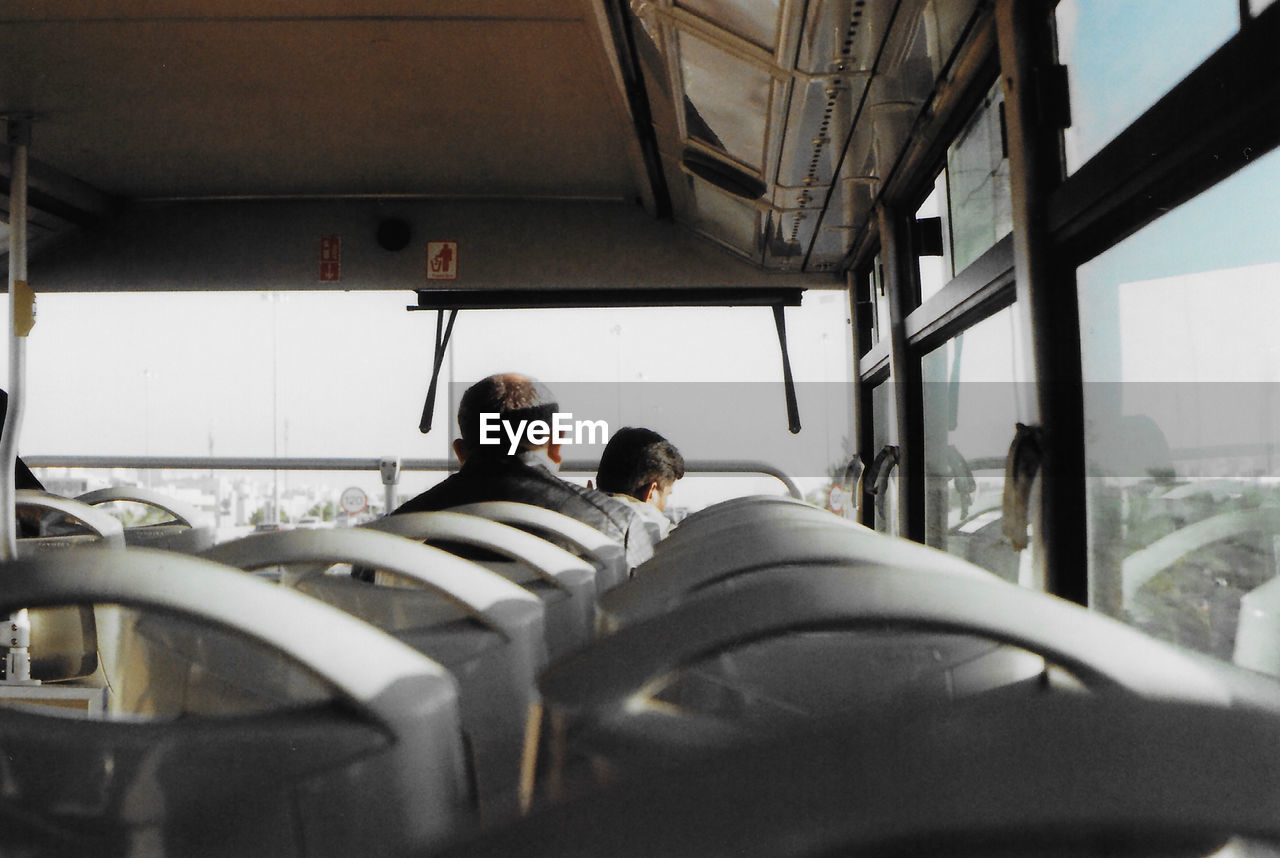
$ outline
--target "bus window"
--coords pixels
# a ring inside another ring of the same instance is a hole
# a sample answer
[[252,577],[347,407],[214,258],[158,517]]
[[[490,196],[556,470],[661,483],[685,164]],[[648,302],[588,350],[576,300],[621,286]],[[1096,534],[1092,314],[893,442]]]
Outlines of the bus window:
[[1018,581],[1019,555],[1003,537],[1001,513],[1004,482],[1004,460],[1018,419],[1014,361],[1013,308],[1005,308],[925,355],[922,365],[924,388],[926,493],[926,543],[966,558],[1010,581]]
[[680,0],[676,5],[694,12],[715,24],[758,45],[771,51],[776,47],[779,23],[780,1],[776,0],[747,4],[740,4],[718,0]]
[[885,280],[883,263],[880,255],[876,254],[871,271],[873,299],[875,311],[874,342],[888,341],[891,323],[888,292]]
[[1064,134],[1066,166],[1071,174],[1239,30],[1239,0],[1124,0],[1063,0],[1055,8],[1059,58],[1068,67],[1071,125]]
[[[915,214],[921,234],[916,251],[920,283],[920,303],[924,302],[1012,231],[1012,220],[1007,143],[1004,132],[1004,100],[1002,87],[997,80],[968,123],[948,148],[946,167],[935,180],[933,190]],[[941,248],[931,247],[925,235],[926,225],[931,218],[939,218],[935,230],[940,231]]]
[[1012,219],[1007,146],[1004,130],[1004,94],[998,80],[991,88],[973,117],[948,149],[945,177],[947,189],[947,217],[944,223],[949,231],[944,234],[944,249],[953,275],[961,272],[1012,230]]
[[925,224],[932,222],[936,223],[943,237],[942,246],[939,253],[924,252],[917,246],[917,257],[920,300],[921,304],[942,288],[951,277],[949,243],[946,239],[948,224],[948,218],[939,200],[946,200],[946,173],[944,172],[936,179],[934,189],[915,213],[916,220],[923,230]]
[[[454,403],[469,384],[492,373],[517,369],[539,378],[555,393],[563,411],[605,421],[610,429],[639,425],[656,430],[677,446],[686,460],[755,460],[771,463],[790,476],[804,496],[825,507],[832,482],[853,454],[852,405],[852,340],[846,291],[806,292],[801,306],[786,308],[787,337],[802,427],[798,435],[788,432],[780,355],[772,313],[766,308],[659,308],[548,310],[462,313],[454,333],[450,397]],[[717,501],[747,494],[786,492],[784,485],[771,477],[689,474],[675,486],[668,506],[692,512]],[[567,459],[597,461],[604,444],[585,436],[563,451]],[[594,473],[564,473],[567,478],[584,481]]]
[[689,136],[740,161],[757,171],[762,169],[767,116],[774,85],[768,72],[684,31],[680,31],[678,38],[681,61],[680,68],[686,95],[686,120]]
[[1280,567],[1280,523],[1267,512],[1280,505],[1280,467],[1275,440],[1280,418],[1280,355],[1274,323],[1280,316],[1280,253],[1275,244],[1280,212],[1273,190],[1280,184],[1280,152],[1273,152],[1080,267],[1077,274],[1084,368],[1090,540],[1090,600],[1093,607],[1133,623],[1158,636],[1227,659],[1232,658],[1240,597],[1276,575]]
[[[465,311],[459,314],[441,374],[432,433],[420,435],[418,424],[431,367],[434,315],[407,312],[404,292],[318,292],[42,293],[39,322],[30,339],[28,408],[20,448],[24,456],[351,458],[373,461],[385,454],[451,463],[457,399],[476,380],[494,372],[522,371],[544,381],[579,419],[604,420],[608,427],[649,426],[669,437],[689,460],[765,461],[794,480],[798,491],[825,505],[832,479],[852,455],[851,403],[852,341],[846,291],[807,292],[800,307],[787,307],[788,343],[803,429],[789,434],[777,333],[769,307]],[[202,508],[223,525],[247,526],[312,517],[334,518],[342,491],[358,486],[377,510],[385,493],[376,472],[156,471],[149,473],[41,473],[68,494],[134,481]],[[773,475],[693,474],[678,483],[670,506],[691,511],[729,496],[789,491]],[[586,482],[607,438],[584,436],[565,458],[588,461],[590,467],[564,476]],[[396,492],[405,500],[444,478],[445,471],[405,471]]]

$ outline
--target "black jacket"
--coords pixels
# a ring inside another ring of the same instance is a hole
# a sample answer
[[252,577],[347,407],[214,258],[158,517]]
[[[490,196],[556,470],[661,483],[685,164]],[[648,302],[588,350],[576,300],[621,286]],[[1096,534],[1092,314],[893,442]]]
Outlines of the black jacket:
[[488,501],[510,501],[526,503],[557,511],[594,527],[626,547],[628,563],[633,568],[653,555],[653,540],[642,519],[626,504],[603,493],[562,480],[543,467],[526,464],[517,458],[498,455],[471,455],[457,473],[398,507],[392,514],[442,510],[465,504]]

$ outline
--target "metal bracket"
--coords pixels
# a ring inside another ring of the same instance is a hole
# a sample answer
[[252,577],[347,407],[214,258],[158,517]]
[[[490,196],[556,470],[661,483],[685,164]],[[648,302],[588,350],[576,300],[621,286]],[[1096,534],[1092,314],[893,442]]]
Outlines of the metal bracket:
[[779,304],[772,307],[781,350],[789,432],[797,435],[801,429],[796,392],[790,364],[786,336],[784,309],[783,305]]
[[444,319],[446,310],[442,308],[438,310],[432,373],[419,427],[421,433],[426,434],[431,430],[439,376],[447,346],[458,312],[457,308],[450,310],[447,326]]

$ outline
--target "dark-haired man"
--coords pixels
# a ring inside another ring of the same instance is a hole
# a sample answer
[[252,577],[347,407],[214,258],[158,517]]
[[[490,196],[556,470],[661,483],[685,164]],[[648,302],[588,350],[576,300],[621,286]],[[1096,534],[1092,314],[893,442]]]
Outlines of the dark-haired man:
[[589,524],[624,545],[629,565],[635,567],[652,555],[654,539],[638,514],[628,505],[603,493],[562,480],[556,474],[562,456],[559,442],[534,432],[532,426],[554,427],[559,406],[545,386],[525,376],[511,373],[489,376],[466,390],[458,406],[459,437],[452,446],[461,466],[458,472],[397,508],[393,514],[446,509],[465,504],[487,501],[516,501],[551,509]]
[[598,489],[632,505],[655,533],[657,539],[664,538],[670,531],[672,524],[665,514],[666,503],[675,482],[684,476],[685,468],[684,459],[675,446],[657,432],[644,428],[626,427],[617,431],[606,446],[601,458],[595,485]]

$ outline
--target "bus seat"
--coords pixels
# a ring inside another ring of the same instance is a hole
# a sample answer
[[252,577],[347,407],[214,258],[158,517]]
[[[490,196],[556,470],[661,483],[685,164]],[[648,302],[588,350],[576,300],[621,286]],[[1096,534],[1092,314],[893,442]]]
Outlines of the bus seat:
[[778,507],[802,509],[814,512],[827,512],[807,502],[788,495],[747,495],[732,498],[709,505],[686,516],[681,522],[681,526],[692,523],[696,525],[705,521],[727,515],[735,516],[741,514],[744,510],[758,508],[774,508]]
[[164,494],[144,487],[130,486],[118,486],[91,491],[80,495],[75,499],[91,506],[103,506],[114,503],[128,503],[141,505],[160,512],[165,520],[150,524],[129,526],[124,529],[124,537],[127,544],[179,551],[186,553],[198,553],[214,543],[214,529],[204,522],[205,516],[193,506]]
[[522,529],[541,537],[591,562],[597,569],[597,589],[602,593],[624,582],[629,576],[625,548],[615,540],[590,525],[559,512],[534,505],[509,501],[490,501],[468,504],[453,508],[448,511],[479,516]]
[[[536,701],[535,676],[546,663],[543,604],[534,594],[471,562],[409,539],[365,529],[295,531],[255,534],[221,544],[204,553],[204,557],[249,571],[268,566],[303,567],[301,575],[285,574],[284,583],[372,623],[452,670],[461,688],[462,719],[473,749],[482,811],[489,820],[514,811],[526,715]],[[374,585],[343,575],[325,574],[336,563],[378,570]]]
[[[148,678],[154,685],[176,677],[180,686],[199,679],[203,657],[231,638],[267,659],[240,665],[256,704],[234,713],[203,707],[210,700],[159,687],[149,699],[167,698],[180,704],[172,710],[128,713],[115,704],[104,721],[68,716],[64,708],[0,707],[0,759],[4,760],[5,851],[15,854],[215,854],[302,855],[397,854],[434,845],[475,821],[466,755],[460,726],[456,682],[444,668],[364,622],[321,603],[204,559],[146,548],[112,551],[72,548],[11,561],[1,566],[0,612],[41,606],[89,604],[139,614],[142,627],[158,619],[145,641],[154,655],[165,640],[183,643],[169,660],[188,659],[185,673],[163,669]],[[132,656],[116,662],[117,676],[151,666]]]
[[[690,753],[741,741],[745,735],[775,735],[821,718],[932,704],[985,693],[1033,696],[1055,687],[1126,691],[1137,695],[1223,706],[1248,697],[1254,686],[1220,669],[1122,624],[1065,601],[1004,582],[879,564],[851,570],[837,566],[805,570],[802,574],[760,576],[729,589],[706,592],[661,615],[624,628],[551,665],[538,682],[544,699],[537,724],[531,724],[525,781],[539,798],[558,800],[606,778],[686,759]],[[719,697],[686,693],[696,681],[723,690]],[[1274,709],[1280,694],[1272,688],[1269,705]]]
[[511,825],[485,831],[445,848],[435,858],[560,858],[571,843],[574,855],[608,855],[612,858],[736,858],[773,855],[945,855],[962,858],[990,855],[1190,856],[1271,854],[1280,838],[1280,817],[1275,812],[1280,723],[1273,712],[1235,711],[1115,695],[1051,695],[1009,706],[984,699],[940,709],[899,708],[871,717],[844,718],[701,757],[669,769],[645,773],[576,801],[544,808]]
[[[40,535],[21,538],[17,541],[19,557],[77,546],[100,548],[124,548],[125,542],[122,525],[112,516],[85,503],[38,490],[26,489],[15,492],[15,505],[20,519],[28,515],[40,521]],[[83,679],[95,673],[98,663],[94,611],[84,606],[45,607],[29,611],[30,633],[44,644],[31,653],[31,678],[44,681]],[[0,675],[4,668],[0,663]]]
[[885,536],[812,507],[813,514],[800,512],[797,518],[790,507],[775,507],[773,513],[731,526],[730,522],[699,539],[690,538],[664,551],[637,567],[635,579],[601,598],[599,628],[605,632],[667,610],[690,595],[705,588],[721,586],[739,577],[786,565],[800,567],[829,564],[897,566],[901,568],[945,571],[958,576],[985,581],[994,577],[991,573],[952,555],[901,538]]
[[596,570],[591,564],[540,538],[513,527],[480,517],[449,511],[403,513],[384,517],[360,526],[435,545],[449,551],[459,552],[538,595],[546,605],[547,650],[551,658],[587,643],[594,631],[596,608]]
[[19,556],[27,556],[45,547],[60,548],[90,544],[95,547],[122,548],[126,544],[122,525],[115,517],[86,503],[37,490],[27,489],[15,491],[15,505],[21,517],[26,510],[40,516],[40,535],[18,540]]
[[714,538],[738,531],[749,531],[759,523],[778,526],[788,522],[809,522],[817,524],[837,524],[845,528],[866,529],[861,525],[835,515],[828,511],[788,497],[764,496],[751,496],[729,500],[687,516],[658,547],[655,553],[671,551],[692,541]]

